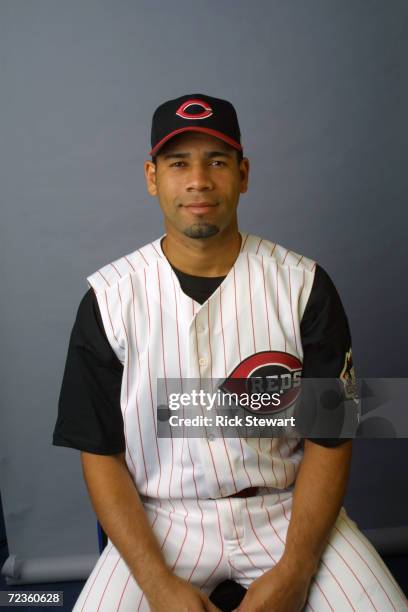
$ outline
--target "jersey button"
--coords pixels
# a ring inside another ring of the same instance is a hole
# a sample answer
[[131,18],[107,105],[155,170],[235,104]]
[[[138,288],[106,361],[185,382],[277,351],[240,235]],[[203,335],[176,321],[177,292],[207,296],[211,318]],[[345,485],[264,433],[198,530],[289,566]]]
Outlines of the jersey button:
[[199,365],[203,367],[207,365],[207,360],[204,358],[200,358],[199,361]]

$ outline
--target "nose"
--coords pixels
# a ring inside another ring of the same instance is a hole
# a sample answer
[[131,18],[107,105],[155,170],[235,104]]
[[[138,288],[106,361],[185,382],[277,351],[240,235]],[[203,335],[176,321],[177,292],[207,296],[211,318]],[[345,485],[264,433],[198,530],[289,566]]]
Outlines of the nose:
[[189,170],[187,178],[187,183],[186,187],[188,192],[195,191],[205,191],[213,189],[213,182],[210,173],[210,169],[207,164],[196,163],[198,164],[192,164]]

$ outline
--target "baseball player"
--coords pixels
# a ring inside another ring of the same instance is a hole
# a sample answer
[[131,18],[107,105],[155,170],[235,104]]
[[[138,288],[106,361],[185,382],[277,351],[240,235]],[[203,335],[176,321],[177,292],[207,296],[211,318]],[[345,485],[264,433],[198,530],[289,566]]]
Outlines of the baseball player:
[[165,235],[104,266],[88,277],[89,290],[81,302],[71,336],[52,443],[79,449],[90,498],[109,540],[75,604],[75,612],[117,611],[198,612],[218,610],[208,596],[221,581],[231,579],[248,589],[238,608],[239,612],[272,611],[407,611],[407,600],[377,553],[341,505],[349,473],[352,441],[341,439],[304,439],[289,436],[249,437],[158,435],[157,381],[179,381],[181,389],[190,380],[230,380],[235,377],[339,378],[346,382],[353,377],[350,332],[342,304],[330,277],[319,264],[268,239],[238,230],[237,208],[240,195],[248,190],[249,161],[244,157],[236,111],[228,101],[195,93],[162,103],[153,115],[151,160],[144,162],[148,193],[158,199],[164,217]]

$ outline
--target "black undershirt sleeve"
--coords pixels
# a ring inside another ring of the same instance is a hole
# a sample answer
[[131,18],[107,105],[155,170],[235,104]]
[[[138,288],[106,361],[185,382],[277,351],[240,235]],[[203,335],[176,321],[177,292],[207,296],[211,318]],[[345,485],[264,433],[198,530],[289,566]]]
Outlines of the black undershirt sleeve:
[[[302,378],[323,378],[332,379],[339,378],[345,363],[347,354],[351,348],[351,338],[348,321],[339,295],[331,279],[322,267],[316,265],[315,275],[312,288],[300,326],[302,343],[304,353]],[[334,447],[348,441],[348,439],[332,438],[310,438],[314,443],[329,447]]]
[[53,435],[53,444],[98,454],[117,454],[125,451],[125,444],[122,415],[120,405],[120,397],[123,369],[106,336],[94,291],[90,289],[85,295],[79,306],[77,316],[71,334],[63,379],[58,406],[58,415]]

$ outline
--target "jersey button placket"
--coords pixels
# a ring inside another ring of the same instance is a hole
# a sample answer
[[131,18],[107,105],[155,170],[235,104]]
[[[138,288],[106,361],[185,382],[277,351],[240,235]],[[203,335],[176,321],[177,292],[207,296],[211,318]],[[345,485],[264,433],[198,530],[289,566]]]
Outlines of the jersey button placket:
[[[189,359],[189,376],[193,387],[198,389],[201,380],[201,387],[204,391],[208,391],[206,382],[208,363],[206,347],[208,347],[208,337],[205,336],[206,328],[200,321],[199,312],[192,319],[190,324],[189,335],[190,352]],[[210,433],[209,428],[204,428],[203,434],[203,438],[191,438],[190,442],[199,453],[203,469],[203,473],[206,483],[209,498],[217,498],[219,493],[209,446],[212,437],[211,448],[217,439]],[[202,411],[203,416],[208,414],[204,405]]]

